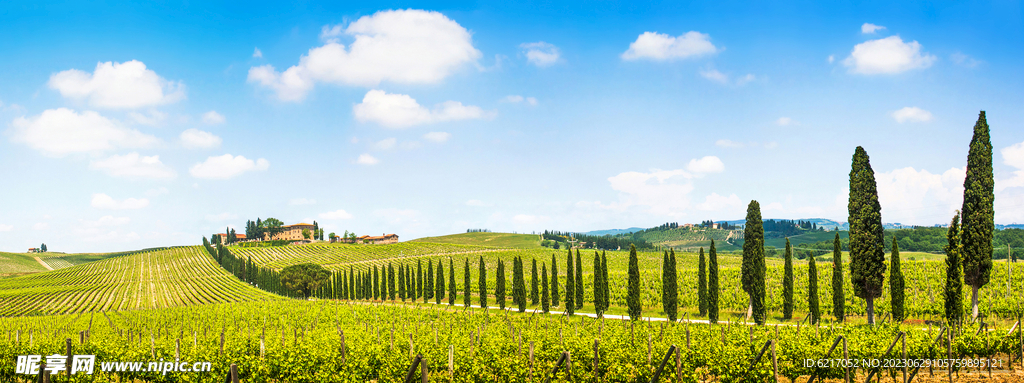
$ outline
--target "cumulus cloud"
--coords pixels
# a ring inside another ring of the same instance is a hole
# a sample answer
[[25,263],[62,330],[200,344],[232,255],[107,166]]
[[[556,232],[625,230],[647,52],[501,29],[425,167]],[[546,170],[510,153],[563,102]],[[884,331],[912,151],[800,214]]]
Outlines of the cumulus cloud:
[[137,123],[144,125],[155,126],[161,123],[167,117],[166,113],[161,112],[156,110],[151,110],[146,114],[135,112],[130,112],[129,117]]
[[13,226],[12,225],[8,225],[0,224],[0,232],[8,232],[13,230]]
[[342,209],[338,210],[319,214],[318,218],[322,220],[329,220],[350,219],[354,217],[349,213]]
[[711,67],[699,70],[699,74],[706,79],[725,85],[734,84],[738,86],[742,86],[757,79],[755,75],[749,74],[739,77],[734,80],[730,80],[730,76]]
[[536,98],[532,97],[526,97],[519,95],[509,95],[499,100],[500,102],[511,103],[522,103],[524,102],[532,106],[536,106],[538,102]]
[[311,205],[316,204],[316,200],[314,199],[300,198],[297,198],[289,200],[288,204],[294,206],[307,205]]
[[226,120],[224,116],[215,111],[212,110],[202,114],[201,118],[204,123],[212,125],[224,123]]
[[926,170],[917,170],[910,167],[884,172],[876,173],[879,201],[883,209],[882,213],[885,222],[897,222],[905,224],[929,225],[935,223],[947,222],[953,215],[954,211],[961,208],[963,192],[963,183],[966,172],[965,168],[952,168],[940,174],[933,174]]
[[397,138],[387,138],[373,144],[373,148],[379,150],[387,150],[393,148],[397,142]]
[[139,199],[133,198],[128,198],[122,201],[118,201],[103,193],[97,193],[92,195],[91,206],[100,209],[120,210],[133,209],[140,209],[149,206],[149,200],[144,198]]
[[442,143],[447,141],[451,136],[451,134],[444,132],[428,132],[423,137],[425,140],[437,143]]
[[361,154],[358,158],[356,162],[359,164],[364,165],[374,165],[380,162],[379,161],[378,159],[368,154]]
[[724,171],[724,164],[717,156],[706,156],[700,159],[692,159],[687,166],[687,170],[694,173],[719,173]]
[[158,156],[142,156],[135,152],[124,155],[113,155],[105,159],[95,160],[90,162],[89,169],[98,170],[115,177],[138,178],[165,179],[170,179],[176,177],[176,172],[172,169],[161,162]]
[[786,126],[793,125],[796,123],[789,117],[780,117],[780,118],[776,120],[776,124],[780,126]]
[[975,68],[983,62],[973,58],[960,52],[956,52],[950,55],[951,61],[958,65],[969,68]]
[[211,133],[199,130],[194,128],[190,128],[181,133],[180,138],[183,146],[187,148],[200,148],[204,149],[211,148],[215,148],[220,146],[222,142],[221,138]]
[[743,202],[735,193],[728,196],[723,196],[713,192],[705,197],[705,201],[695,206],[696,209],[704,211],[712,211],[724,213],[724,211],[735,212],[742,210],[745,206]]
[[870,23],[864,23],[861,27],[861,32],[864,34],[873,34],[877,31],[886,29],[886,27],[872,24]]
[[1024,187],[1024,141],[1002,149],[1000,152],[1003,158],[1003,163],[1016,169],[1010,178],[997,180],[995,188],[998,192],[1008,188]]
[[157,138],[123,126],[115,121],[106,118],[93,111],[86,111],[80,114],[68,108],[49,109],[34,117],[19,117],[13,120],[11,132],[12,141],[23,143],[47,156],[60,157],[75,153],[95,153],[122,148],[142,148],[152,146],[158,142]]
[[647,173],[634,171],[621,173],[608,179],[612,189],[619,192],[620,202],[607,206],[611,208],[623,209],[633,206],[643,206],[648,208],[651,213],[673,216],[680,216],[685,215],[685,210],[690,207],[689,194],[694,188],[691,180],[694,176],[683,170],[656,170]]
[[388,128],[405,128],[417,125],[460,120],[490,118],[495,113],[485,111],[476,106],[468,106],[456,101],[447,101],[437,105],[432,109],[428,109],[422,106],[410,96],[401,94],[390,94],[380,90],[370,90],[361,102],[353,107],[353,113],[356,119],[361,122],[373,122]]
[[541,41],[540,42],[528,43],[523,43],[520,46],[527,58],[528,63],[532,64],[539,67],[546,67],[554,64],[558,62],[560,58],[560,50],[552,44]]
[[898,123],[911,122],[930,122],[933,118],[932,113],[917,107],[905,107],[891,113],[891,115]]
[[653,32],[645,32],[638,37],[621,56],[622,60],[632,61],[644,59],[658,61],[664,61],[697,57],[713,54],[720,50],[710,42],[709,35],[695,31],[691,31],[677,37]]
[[253,58],[262,58],[263,56],[262,52],[256,47],[252,55]]
[[[481,57],[480,51],[473,47],[471,34],[459,24],[438,12],[408,9],[381,11],[369,16],[364,16],[343,29],[339,26],[324,29],[320,35],[327,43],[311,50],[295,65],[282,72],[269,65],[250,68],[247,81],[275,90],[280,101],[301,101],[317,82],[371,87],[385,81],[404,84],[437,83],[465,64],[475,62]],[[347,48],[336,39],[343,35],[354,40]]]
[[242,156],[233,156],[229,154],[219,156],[212,156],[202,163],[197,164],[190,168],[190,173],[193,177],[207,179],[227,179],[238,176],[246,172],[253,171],[266,171],[269,167],[269,162],[265,159],[261,158],[255,161],[246,158]]
[[891,36],[886,38],[864,42],[855,46],[850,56],[842,62],[847,67],[851,73],[870,75],[877,74],[896,74],[915,69],[924,69],[929,67],[935,62],[936,56],[921,52],[921,45],[916,40],[906,43],[898,36]]
[[153,71],[146,68],[144,63],[134,60],[122,63],[99,62],[92,74],[76,69],[67,70],[52,75],[48,84],[50,88],[58,90],[64,97],[76,99],[87,99],[90,105],[105,108],[134,108],[166,104],[176,102],[185,98],[185,88],[182,83],[165,80]]

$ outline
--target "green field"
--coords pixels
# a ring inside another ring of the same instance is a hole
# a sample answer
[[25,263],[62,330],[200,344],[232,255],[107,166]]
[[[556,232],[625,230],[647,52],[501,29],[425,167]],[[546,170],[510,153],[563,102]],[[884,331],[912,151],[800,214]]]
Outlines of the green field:
[[[830,232],[814,231],[790,237],[788,237],[793,247],[800,247],[797,245],[808,243],[814,243],[834,240],[836,232]],[[765,246],[773,246],[778,249],[785,249],[786,238],[765,238]],[[847,240],[849,236],[849,231],[840,231],[839,233],[842,240]]]
[[4,253],[0,252],[0,277],[19,274],[45,271],[48,270],[35,260],[35,254],[13,253]]
[[541,248],[541,239],[539,235],[525,234],[499,233],[483,232],[477,232],[473,233],[465,233],[442,236],[420,238],[408,242],[443,243],[467,245],[488,246],[507,248]]

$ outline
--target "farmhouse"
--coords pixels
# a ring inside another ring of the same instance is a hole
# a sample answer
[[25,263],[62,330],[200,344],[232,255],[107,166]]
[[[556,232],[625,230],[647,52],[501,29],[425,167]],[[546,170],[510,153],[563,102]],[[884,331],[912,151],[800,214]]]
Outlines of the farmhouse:
[[380,244],[388,244],[397,243],[399,238],[397,234],[382,234],[382,236],[371,236],[365,235],[357,238],[357,243]]
[[29,248],[28,251],[28,253],[38,253],[39,251],[39,249],[37,248]]
[[[235,234],[235,241],[245,241],[247,238],[245,234]],[[214,234],[215,237],[218,237],[222,239],[228,238],[229,235],[224,233],[220,233],[218,234]]]
[[314,226],[312,224],[302,223],[281,227],[284,230],[268,239],[275,240],[287,240],[291,241],[308,239],[302,235],[303,230],[308,230],[311,236],[313,235]]

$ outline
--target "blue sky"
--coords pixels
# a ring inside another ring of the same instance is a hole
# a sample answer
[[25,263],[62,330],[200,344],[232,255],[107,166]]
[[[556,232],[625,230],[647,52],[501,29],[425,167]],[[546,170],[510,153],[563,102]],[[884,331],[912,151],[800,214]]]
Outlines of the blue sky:
[[1024,222],[1024,19],[1020,2],[903,4],[885,2],[754,4],[739,2],[636,4],[397,2],[338,4],[215,3],[103,4],[7,2],[0,11],[0,174],[6,185],[1,191],[0,251],[21,251],[44,242],[54,251],[103,251],[192,243],[227,226],[243,228],[246,219],[276,217],[288,223],[315,220],[332,232],[396,233],[405,239],[485,228],[497,231],[590,230],[742,218],[748,201],[758,199],[766,218],[827,218],[845,222],[849,165],[855,146],[865,146],[877,174],[884,221],[928,225],[947,222],[960,203],[967,148],[979,110],[987,110],[994,148],[997,223]]

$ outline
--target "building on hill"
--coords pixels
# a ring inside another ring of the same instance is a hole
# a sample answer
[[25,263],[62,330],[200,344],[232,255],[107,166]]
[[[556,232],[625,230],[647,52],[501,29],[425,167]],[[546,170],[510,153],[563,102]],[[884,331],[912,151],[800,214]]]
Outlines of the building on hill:
[[[234,240],[235,242],[248,240],[245,234],[235,234],[235,238]],[[214,234],[215,237],[218,237],[222,239],[222,240],[228,238],[228,234],[222,233],[217,233],[219,234]]]
[[298,224],[283,226],[282,231],[270,238],[264,238],[271,240],[287,240],[291,241],[296,240],[302,240],[307,239],[302,235],[303,230],[308,230],[312,239],[314,233],[314,225],[305,223],[300,223]]
[[38,248],[29,248],[28,251],[28,253],[36,253],[40,252]]
[[683,228],[693,228],[694,226],[694,224],[688,223],[684,224],[683,223]]
[[397,243],[399,238],[397,234],[382,234],[382,236],[371,236],[365,235],[357,238],[357,243],[374,244],[388,244]]

